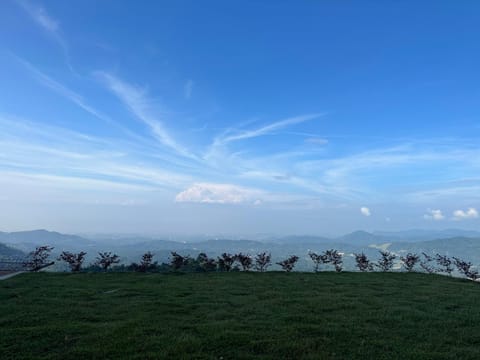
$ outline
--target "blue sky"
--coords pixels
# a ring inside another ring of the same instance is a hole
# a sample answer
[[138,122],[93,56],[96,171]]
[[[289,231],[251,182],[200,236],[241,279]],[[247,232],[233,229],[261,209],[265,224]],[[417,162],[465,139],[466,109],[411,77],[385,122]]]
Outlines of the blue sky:
[[330,234],[356,230],[463,227],[480,230],[480,148],[480,87],[479,2],[427,1],[423,2],[371,1],[143,1],[45,1],[7,0],[0,3],[0,201],[0,227],[4,230],[46,228],[72,232],[215,233],[293,233]]

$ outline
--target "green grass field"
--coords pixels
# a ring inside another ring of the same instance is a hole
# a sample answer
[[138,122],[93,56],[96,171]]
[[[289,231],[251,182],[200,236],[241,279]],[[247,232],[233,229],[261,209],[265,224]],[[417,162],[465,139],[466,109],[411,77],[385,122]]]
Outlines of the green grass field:
[[480,359],[480,285],[468,281],[433,275],[398,273],[270,273],[143,274],[129,273],[87,274],[59,274],[49,273],[25,274],[0,282],[0,359],[38,358],[43,359],[95,358],[108,359],[126,358],[133,359],[165,358],[170,359],[385,359]]

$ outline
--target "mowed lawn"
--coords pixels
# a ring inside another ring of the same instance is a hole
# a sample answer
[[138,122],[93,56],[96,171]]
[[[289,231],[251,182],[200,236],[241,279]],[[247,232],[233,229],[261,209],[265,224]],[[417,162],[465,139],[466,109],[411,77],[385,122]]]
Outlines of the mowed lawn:
[[44,273],[26,274],[0,282],[0,359],[34,358],[39,359],[120,359],[245,359],[249,358],[270,359],[480,359],[480,284],[436,275],[400,273],[269,273],[140,274],[135,273],[65,274]]

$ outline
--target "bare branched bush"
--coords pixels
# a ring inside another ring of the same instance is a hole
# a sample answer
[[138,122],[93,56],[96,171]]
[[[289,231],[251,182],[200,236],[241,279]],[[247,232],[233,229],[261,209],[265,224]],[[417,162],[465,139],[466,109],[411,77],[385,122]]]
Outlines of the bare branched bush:
[[96,265],[100,266],[105,272],[106,272],[111,265],[116,264],[120,262],[120,260],[119,256],[110,252],[98,252],[99,256],[96,259]]
[[446,273],[450,276],[454,269],[453,267],[453,263],[452,259],[445,255],[436,254],[435,261],[436,259],[437,264],[440,268],[439,267],[438,272],[441,272]]
[[418,254],[411,253],[407,253],[404,257],[400,257],[401,262],[402,260],[402,265],[408,272],[412,272],[413,271],[415,266],[420,260],[420,256],[416,255]]
[[465,276],[466,277],[471,280],[475,280],[479,278],[479,274],[477,270],[473,270],[472,268],[472,264],[471,262],[467,262],[458,258],[454,257],[453,256],[454,263],[457,268],[458,272]]
[[284,270],[287,272],[291,272],[295,266],[300,257],[293,255],[288,258],[280,262],[277,262],[277,264],[281,266],[283,270]]
[[369,260],[368,259],[366,255],[363,252],[359,254],[354,254],[357,268],[362,272],[371,271],[373,270],[373,266]]
[[241,266],[243,271],[248,271],[252,268],[253,264],[253,260],[251,256],[247,254],[244,254],[240,253],[235,255],[235,260],[239,262]]
[[384,250],[379,250],[381,257],[376,265],[381,271],[386,272],[390,271],[393,267],[394,263],[395,258],[396,260],[396,255],[393,254],[388,251]]
[[59,261],[63,261],[67,263],[70,268],[72,272],[79,272],[81,269],[85,256],[87,253],[82,251],[82,252],[75,254],[77,253],[72,253],[67,251],[63,251],[60,255],[58,259]]
[[255,258],[255,269],[258,271],[262,272],[266,271],[269,266],[271,265],[271,254],[269,253],[263,252],[258,254],[257,254]]
[[53,264],[53,262],[49,262],[48,259],[51,253],[54,248],[46,245],[37,247],[34,251],[30,252],[27,259],[23,265],[33,271],[38,271],[43,268],[49,265]]

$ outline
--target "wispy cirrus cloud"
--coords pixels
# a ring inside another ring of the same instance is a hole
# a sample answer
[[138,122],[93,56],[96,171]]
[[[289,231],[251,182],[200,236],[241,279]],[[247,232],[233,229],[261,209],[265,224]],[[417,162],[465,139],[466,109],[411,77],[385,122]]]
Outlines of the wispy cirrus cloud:
[[[273,122],[263,126],[251,129],[244,129],[240,130],[235,128],[229,128],[219,135],[214,137],[213,141],[204,153],[203,158],[209,165],[216,167],[221,167],[233,162],[238,163],[239,162],[245,164],[243,171],[256,170],[249,165],[258,161],[250,159],[248,160],[240,158],[242,151],[230,152],[228,145],[231,143],[268,135],[289,127],[319,118],[325,113],[315,113],[296,116]],[[248,121],[244,126],[251,123],[253,121]]]
[[70,60],[69,47],[67,42],[61,32],[60,22],[50,15],[44,7],[36,3],[34,3],[28,0],[15,0],[21,6],[34,22],[49,34],[58,44],[61,48],[64,54],[66,64],[69,69],[73,74],[78,76],[72,65]]
[[253,138],[266,135],[284,128],[316,119],[326,114],[323,113],[316,113],[314,114],[309,114],[292,117],[271,123],[267,125],[255,129],[247,130],[236,130],[230,129],[222,136],[216,138],[213,145],[223,145],[231,142]]
[[41,6],[37,4],[32,3],[26,0],[17,0],[16,2],[25,10],[36,23],[47,31],[52,33],[57,34],[59,30],[59,22],[50,16],[45,9]]
[[136,134],[111,118],[107,115],[89,104],[85,98],[81,95],[65,86],[43,72],[26,60],[10,52],[11,57],[27,69],[39,83],[66,99],[73,103],[83,110],[96,118],[114,126],[129,136],[138,140],[141,140],[139,135]]
[[191,98],[193,90],[194,84],[193,80],[190,79],[185,83],[184,88],[184,95],[185,99],[189,100]]
[[323,145],[327,145],[329,141],[327,139],[319,137],[309,137],[305,139],[305,143],[315,145],[321,146]]
[[195,160],[196,156],[189,151],[183,146],[178,143],[166,129],[163,121],[159,120],[159,115],[154,113],[151,105],[152,101],[145,90],[128,83],[113,75],[102,71],[98,71],[94,73],[107,87],[120,100],[136,119],[147,125],[156,139],[165,146],[173,150],[178,154]]
[[151,149],[129,143],[113,142],[56,127],[30,123],[20,118],[10,119],[4,116],[0,116],[0,127],[6,130],[0,133],[0,169],[34,174],[66,176],[72,179],[76,178],[80,181],[87,179],[109,180],[120,184],[143,185],[158,189],[163,188],[178,190],[194,180],[189,174],[173,168],[168,162],[162,161],[160,166],[157,158],[151,155]]
[[29,62],[13,54],[11,55],[30,72],[40,83],[49,88],[58,94],[72,102],[87,112],[96,117],[107,122],[111,123],[112,121],[108,116],[102,113],[86,103],[85,99],[82,96],[66,87],[44,73],[34,66]]

